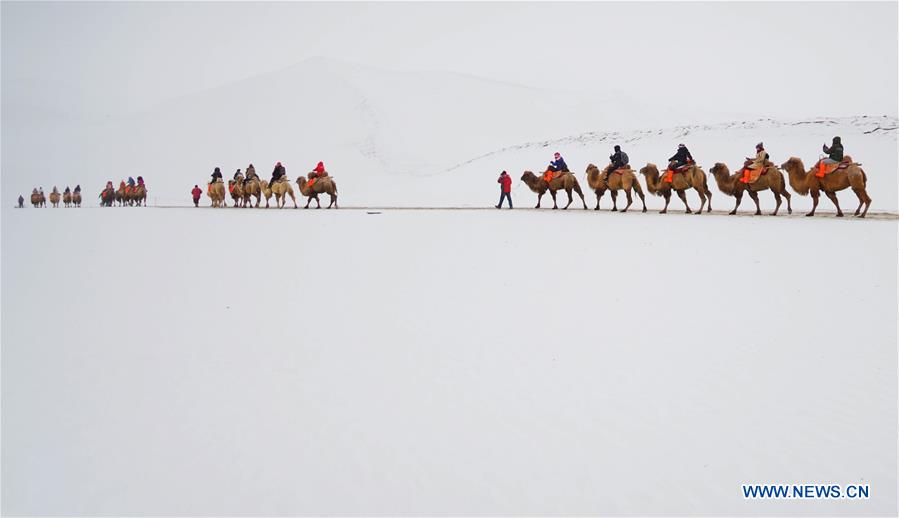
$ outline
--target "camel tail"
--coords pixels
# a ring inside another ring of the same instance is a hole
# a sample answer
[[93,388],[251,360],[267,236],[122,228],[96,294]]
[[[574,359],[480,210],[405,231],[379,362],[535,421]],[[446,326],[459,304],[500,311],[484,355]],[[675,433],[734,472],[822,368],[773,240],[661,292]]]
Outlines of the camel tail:
[[635,180],[633,183],[633,187],[636,192],[642,197],[640,198],[644,197],[644,193],[641,185],[639,181],[639,179],[635,178]]

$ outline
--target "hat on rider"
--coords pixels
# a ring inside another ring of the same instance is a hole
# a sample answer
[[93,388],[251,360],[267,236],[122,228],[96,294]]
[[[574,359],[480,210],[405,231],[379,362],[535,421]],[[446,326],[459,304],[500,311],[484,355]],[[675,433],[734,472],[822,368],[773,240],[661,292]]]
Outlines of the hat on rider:
[[762,142],[760,142],[756,144],[756,149],[759,150],[763,149],[764,147]]
[[614,148],[615,152],[620,151],[620,145],[615,145]]
[[559,152],[555,152],[554,155],[555,158],[560,158],[561,156]]

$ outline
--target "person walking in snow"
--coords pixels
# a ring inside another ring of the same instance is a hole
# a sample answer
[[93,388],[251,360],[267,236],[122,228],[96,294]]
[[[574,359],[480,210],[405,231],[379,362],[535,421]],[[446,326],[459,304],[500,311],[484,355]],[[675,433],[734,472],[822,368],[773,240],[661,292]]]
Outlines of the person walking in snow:
[[23,208],[24,206],[24,197],[21,195],[19,195],[18,200],[18,208]]
[[509,209],[513,208],[512,204],[511,195],[511,188],[512,180],[506,171],[502,171],[502,172],[497,181],[500,185],[501,189],[501,196],[499,202],[495,207],[500,210],[504,199],[508,201]]
[[197,186],[199,185],[195,185],[191,192],[193,201],[196,208],[197,208],[202,194],[202,190]]

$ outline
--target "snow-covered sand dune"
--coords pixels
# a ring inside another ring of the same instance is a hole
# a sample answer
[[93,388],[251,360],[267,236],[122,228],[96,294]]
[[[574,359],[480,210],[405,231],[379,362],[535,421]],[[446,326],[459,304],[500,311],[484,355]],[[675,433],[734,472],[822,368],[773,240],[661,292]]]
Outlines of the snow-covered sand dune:
[[[831,219],[696,218],[542,211],[397,211],[368,216],[364,211],[110,210],[3,210],[2,368],[3,514],[258,514],[386,514],[895,515],[897,415],[896,222],[871,221],[848,224]],[[739,484],[822,482],[871,484],[871,499],[850,501],[746,501]]]

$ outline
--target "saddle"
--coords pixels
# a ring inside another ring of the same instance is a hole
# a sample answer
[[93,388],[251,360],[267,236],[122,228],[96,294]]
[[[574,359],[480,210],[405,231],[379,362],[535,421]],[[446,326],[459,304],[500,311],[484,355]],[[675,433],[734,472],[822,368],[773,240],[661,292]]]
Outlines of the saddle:
[[611,166],[607,166],[608,173],[607,171],[607,175],[616,174],[622,175],[626,172],[632,171],[629,165],[625,165],[611,170],[608,170]]
[[843,157],[841,162],[833,164],[827,164],[823,163],[823,159],[818,161],[814,168],[816,171],[814,176],[821,178],[836,171],[848,168],[853,162],[850,156],[847,155]]
[[772,164],[766,162],[763,166],[757,169],[750,169],[749,166],[752,162],[751,160],[746,163],[745,162],[740,181],[745,184],[756,183],[761,176],[767,174],[768,170],[771,168]]
[[684,173],[688,169],[694,165],[694,161],[688,161],[686,164],[679,166],[673,170],[669,167],[667,168],[663,177],[663,181],[669,183],[673,183],[673,177],[675,173]]
[[560,177],[568,171],[554,171],[548,170],[544,172],[542,177],[545,182],[550,183],[551,181]]

